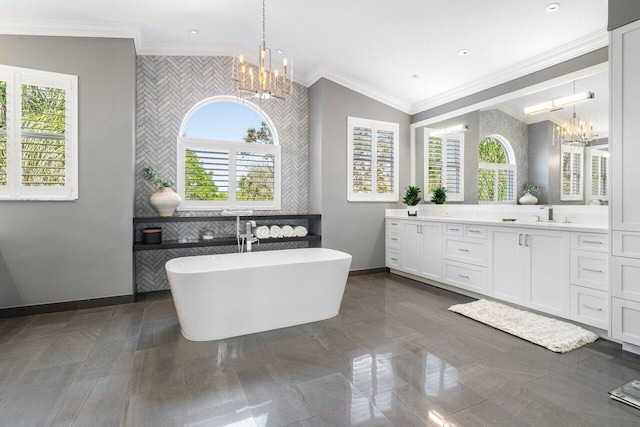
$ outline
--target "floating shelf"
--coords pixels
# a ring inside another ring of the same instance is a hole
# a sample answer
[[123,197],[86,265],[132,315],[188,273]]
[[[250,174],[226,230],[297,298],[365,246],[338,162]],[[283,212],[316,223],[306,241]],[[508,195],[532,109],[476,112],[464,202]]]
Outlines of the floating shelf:
[[[202,247],[217,246],[233,246],[237,245],[237,238],[223,238],[208,240],[201,240],[194,242],[184,242],[182,243],[176,240],[165,241],[160,244],[144,244],[140,242],[135,242],[133,249],[135,251],[170,249]],[[304,237],[268,238],[260,240],[260,245],[265,244],[291,242],[312,241],[318,241],[322,239],[320,235],[311,234]],[[291,219],[291,216],[286,217]]]

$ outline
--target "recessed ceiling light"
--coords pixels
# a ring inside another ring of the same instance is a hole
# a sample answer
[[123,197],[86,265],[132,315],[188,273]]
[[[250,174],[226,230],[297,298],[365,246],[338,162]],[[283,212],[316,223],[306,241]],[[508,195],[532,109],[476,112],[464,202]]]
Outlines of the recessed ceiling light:
[[189,34],[195,35],[199,33],[199,30],[197,29],[191,29],[187,32],[189,32]]
[[413,74],[412,73],[411,78],[415,79],[419,79],[421,76],[418,74]]
[[461,56],[465,56],[469,54],[471,52],[467,49],[463,49],[459,50],[458,54]]
[[560,4],[558,3],[551,3],[545,6],[545,11],[548,12],[555,12],[560,9]]
[[284,54],[284,51],[281,49],[276,49],[276,53],[280,54]]

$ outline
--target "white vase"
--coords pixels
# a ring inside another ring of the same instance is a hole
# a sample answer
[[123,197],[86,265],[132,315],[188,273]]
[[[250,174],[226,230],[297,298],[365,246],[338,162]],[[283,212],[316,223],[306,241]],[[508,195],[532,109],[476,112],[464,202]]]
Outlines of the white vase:
[[151,195],[150,200],[151,204],[161,217],[168,217],[172,216],[176,209],[182,201],[181,197],[169,187],[165,187]]
[[417,205],[413,206],[411,206],[407,205],[407,208],[408,216],[417,216],[418,207]]
[[519,199],[519,203],[522,205],[534,205],[538,203],[538,198],[528,193],[526,193]]

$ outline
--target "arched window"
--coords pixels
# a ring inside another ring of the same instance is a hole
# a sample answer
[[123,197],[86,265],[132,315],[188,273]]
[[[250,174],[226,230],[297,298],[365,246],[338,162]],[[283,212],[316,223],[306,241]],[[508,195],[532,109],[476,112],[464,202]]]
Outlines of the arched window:
[[267,210],[280,210],[280,174],[281,152],[275,127],[269,117],[256,105],[231,96],[218,96],[203,100],[197,104],[185,115],[179,132],[177,168],[178,178],[178,191],[183,199],[180,210],[211,210],[227,208],[253,208]]
[[503,137],[499,135],[490,135],[483,139],[479,145],[479,173],[478,178],[479,184],[478,193],[480,203],[515,203],[516,199],[517,177],[517,169],[514,152],[509,142]]

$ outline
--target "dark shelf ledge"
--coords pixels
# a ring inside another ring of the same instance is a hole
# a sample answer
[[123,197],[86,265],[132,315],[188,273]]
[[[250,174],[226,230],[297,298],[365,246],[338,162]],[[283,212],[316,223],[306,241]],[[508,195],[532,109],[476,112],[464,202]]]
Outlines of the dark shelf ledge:
[[[145,244],[138,242],[134,243],[133,251],[155,250],[199,247],[220,246],[234,246],[238,244],[236,238],[223,238],[225,239],[202,240],[195,242],[191,242],[181,243],[176,240],[165,241],[160,244]],[[260,240],[260,244],[281,243],[287,242],[310,241],[320,241],[322,236],[311,234],[304,237],[273,238]],[[287,216],[287,218],[291,218],[291,216]]]
[[[237,216],[175,216],[173,217],[133,217],[133,223],[150,223],[173,222],[198,222],[221,221],[235,221]],[[295,219],[321,219],[321,214],[280,214],[278,215],[258,215],[240,216],[241,219],[262,220],[272,220]]]

